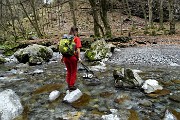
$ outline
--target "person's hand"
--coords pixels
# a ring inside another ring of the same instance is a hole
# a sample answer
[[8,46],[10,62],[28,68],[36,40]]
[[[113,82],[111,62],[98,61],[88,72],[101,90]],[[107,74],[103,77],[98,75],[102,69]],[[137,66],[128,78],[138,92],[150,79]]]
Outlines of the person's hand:
[[82,63],[80,62],[82,62],[81,58],[78,58],[78,62]]
[[61,61],[63,64],[64,62],[64,60],[62,56]]

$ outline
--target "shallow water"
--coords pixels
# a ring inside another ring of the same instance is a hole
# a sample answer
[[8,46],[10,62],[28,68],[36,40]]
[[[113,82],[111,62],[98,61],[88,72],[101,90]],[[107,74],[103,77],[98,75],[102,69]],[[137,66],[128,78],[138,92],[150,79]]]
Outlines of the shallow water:
[[[38,119],[49,120],[53,120],[65,118],[69,119],[77,117],[77,119],[101,119],[101,115],[110,113],[109,109],[118,109],[119,116],[123,120],[127,120],[131,115],[133,109],[140,119],[148,119],[153,120],[162,119],[167,108],[170,108],[180,113],[180,104],[176,102],[169,99],[169,94],[155,98],[150,97],[139,89],[117,89],[114,87],[113,70],[120,67],[136,69],[143,71],[140,75],[143,80],[150,79],[154,79],[158,80],[163,87],[171,91],[171,94],[175,93],[180,92],[180,84],[172,81],[176,80],[180,80],[180,67],[176,66],[152,66],[128,64],[124,64],[116,62],[112,62],[113,58],[106,62],[106,69],[102,69],[99,71],[94,71],[95,74],[101,82],[101,84],[96,86],[88,86],[86,81],[82,78],[84,71],[79,71],[78,78],[76,82],[76,86],[84,93],[84,95],[81,100],[76,103],[72,104],[66,104],[62,102],[67,86],[65,79],[65,74],[66,72],[64,64],[59,62],[58,57],[47,63],[42,64],[44,65],[30,66],[22,64],[11,63],[11,64],[0,65],[0,74],[1,80],[0,87],[0,91],[7,89],[11,89],[15,91],[21,99],[23,105],[25,109],[22,115],[16,119],[25,119],[34,120]],[[59,90],[61,94],[59,98],[53,102],[49,102],[48,99],[49,93],[54,90]],[[35,72],[38,68],[41,72]],[[85,64],[90,67],[87,62]],[[82,67],[79,63],[79,67],[82,68]]]

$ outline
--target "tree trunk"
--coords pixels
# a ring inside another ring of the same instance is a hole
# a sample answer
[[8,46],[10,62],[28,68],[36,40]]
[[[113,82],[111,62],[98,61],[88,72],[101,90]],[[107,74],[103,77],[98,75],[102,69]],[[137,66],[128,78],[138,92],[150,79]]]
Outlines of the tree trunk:
[[145,6],[143,2],[141,0],[140,3],[143,13],[145,21],[145,32],[147,32],[148,28],[147,19],[147,15],[145,10]]
[[160,30],[164,29],[163,22],[163,4],[164,0],[160,0],[160,14],[159,12],[160,19],[159,28]]
[[73,20],[73,24],[76,28],[77,27],[77,23],[75,13],[74,2],[76,1],[72,0],[69,0],[69,4],[71,13]]
[[127,9],[128,13],[128,18],[131,19],[131,10],[130,9],[128,0],[126,0]]
[[96,5],[96,0],[89,0],[90,4],[92,8],[92,12],[94,12],[92,14],[94,22],[94,35],[97,37],[101,36],[100,35],[98,23],[99,22],[98,17],[98,15]]
[[17,33],[16,34],[15,21],[13,11],[11,7],[11,4],[9,0],[6,0],[8,6],[7,6],[10,12],[10,14],[12,25],[13,31],[13,35],[15,39],[15,42],[18,38]]
[[101,12],[100,10],[101,20],[102,20],[106,31],[106,35],[107,37],[111,37],[112,36],[111,31],[111,30],[108,19],[107,14],[107,10],[108,12],[107,7],[107,0],[101,0]]
[[36,30],[38,37],[42,38],[41,37],[43,36],[39,27],[38,21],[37,18],[36,10],[35,5],[35,1],[34,0],[30,0],[31,7],[33,11],[33,14],[35,23],[34,23],[36,27]]
[[[38,37],[42,37],[42,35],[36,23],[35,25],[34,23],[31,19],[26,10],[22,2],[20,2],[20,4],[22,8],[23,11],[28,19],[35,30],[38,36]],[[35,17],[35,16],[34,15],[34,17]]]
[[168,0],[169,4],[169,15],[170,29],[170,34],[175,34],[175,20],[174,15],[175,11],[174,4],[174,0]]
[[150,28],[153,28],[153,24],[152,15],[153,17],[152,4],[153,0],[148,0],[148,4],[149,12],[149,22]]

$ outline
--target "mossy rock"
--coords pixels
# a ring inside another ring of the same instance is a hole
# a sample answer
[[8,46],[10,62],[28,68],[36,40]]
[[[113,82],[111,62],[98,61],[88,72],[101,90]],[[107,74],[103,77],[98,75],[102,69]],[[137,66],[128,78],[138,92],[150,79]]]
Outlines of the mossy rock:
[[88,58],[89,61],[94,61],[95,59],[95,53],[93,51],[87,50],[85,53],[85,57]]
[[49,61],[49,59],[51,59],[53,55],[53,52],[51,48],[40,45],[34,44],[32,45],[30,45],[23,49],[21,49],[15,52],[14,55],[20,63],[24,63],[28,62],[31,63],[36,64],[35,61],[37,61],[37,65],[39,62],[42,62],[42,60],[45,61]]
[[85,56],[87,59],[87,60],[92,61],[97,61],[101,60],[105,58],[108,58],[110,53],[111,53],[111,47],[109,46],[108,45],[105,41],[104,39],[100,39],[102,40],[98,40],[94,42],[91,44],[91,48],[87,50],[86,49]]
[[33,65],[42,64],[43,60],[41,57],[33,56],[29,58],[29,65]]
[[0,64],[2,64],[6,62],[6,60],[2,57],[0,55]]

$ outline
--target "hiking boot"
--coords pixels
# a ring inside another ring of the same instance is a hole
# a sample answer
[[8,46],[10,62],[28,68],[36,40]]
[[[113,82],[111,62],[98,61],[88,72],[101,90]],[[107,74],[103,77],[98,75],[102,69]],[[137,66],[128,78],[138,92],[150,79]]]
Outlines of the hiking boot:
[[77,89],[78,88],[74,86],[70,86],[72,87],[69,87],[69,91],[71,92]]

